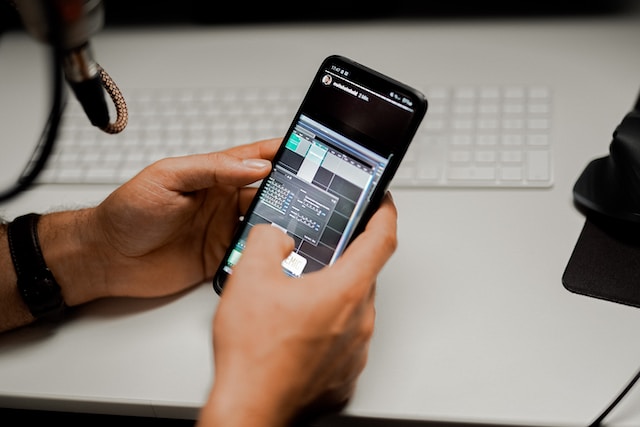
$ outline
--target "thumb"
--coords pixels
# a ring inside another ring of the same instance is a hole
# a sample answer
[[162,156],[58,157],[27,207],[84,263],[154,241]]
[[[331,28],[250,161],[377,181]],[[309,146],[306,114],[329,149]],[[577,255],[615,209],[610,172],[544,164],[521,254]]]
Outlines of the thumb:
[[172,178],[165,182],[165,186],[171,190],[181,192],[190,192],[212,187],[218,184],[240,186],[247,185],[265,177],[271,169],[270,160],[258,158],[242,158],[223,152],[213,152],[160,160],[157,164],[165,168],[165,173],[160,176]]

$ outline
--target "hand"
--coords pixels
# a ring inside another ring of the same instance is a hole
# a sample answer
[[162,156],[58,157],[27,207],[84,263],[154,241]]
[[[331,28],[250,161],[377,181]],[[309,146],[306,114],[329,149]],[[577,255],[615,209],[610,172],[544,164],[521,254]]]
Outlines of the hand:
[[[54,264],[57,270],[53,272],[58,280],[72,278],[90,283],[92,287],[79,293],[80,286],[61,286],[68,304],[72,305],[103,296],[128,296],[147,297],[162,296],[178,292],[212,277],[230,241],[239,218],[247,209],[256,188],[246,186],[265,177],[271,169],[270,162],[281,140],[274,139],[237,147],[221,152],[164,159],[151,165],[111,194],[95,208],[73,213],[75,223],[69,233],[85,235],[86,242],[77,245],[90,254],[84,256],[84,268],[76,261],[72,266],[63,260]],[[47,221],[53,221],[51,228],[56,225],[55,216],[46,215],[42,227],[47,229]],[[91,275],[90,279],[83,277],[83,270]],[[54,258],[54,254],[45,254],[47,259]]]
[[281,262],[293,249],[293,240],[277,229],[264,225],[254,227],[249,234],[245,251],[226,284],[213,323],[215,365],[215,381],[208,402],[201,415],[200,425],[284,426],[308,410],[340,408],[351,397],[358,377],[366,363],[375,318],[374,297],[376,277],[397,246],[396,228],[397,212],[391,199],[388,195],[379,209],[369,222],[364,232],[353,241],[342,256],[331,266],[298,278],[287,277],[282,271]]

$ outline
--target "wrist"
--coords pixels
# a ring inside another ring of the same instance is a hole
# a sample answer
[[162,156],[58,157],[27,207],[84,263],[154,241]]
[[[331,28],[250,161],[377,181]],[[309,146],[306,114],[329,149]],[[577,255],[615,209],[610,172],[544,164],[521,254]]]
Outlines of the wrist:
[[18,327],[32,322],[34,319],[23,300],[16,285],[17,277],[11,257],[9,248],[6,224],[0,224],[0,332]]
[[67,305],[72,306],[88,302],[106,296],[105,275],[106,268],[104,258],[99,255],[100,245],[91,225],[91,209],[57,212],[44,215],[39,219],[38,230],[42,254],[47,265],[61,288],[62,295]]
[[196,427],[216,427],[220,426],[229,427],[284,427],[288,425],[291,415],[285,410],[269,401],[271,394],[269,390],[262,390],[261,392],[248,395],[244,393],[235,393],[227,389],[217,388],[215,384],[207,401],[202,409]]
[[42,255],[38,232],[38,225],[41,214],[31,213],[16,218],[7,226],[7,239],[16,278],[18,292],[34,318],[56,320],[60,318],[66,306],[60,288]]

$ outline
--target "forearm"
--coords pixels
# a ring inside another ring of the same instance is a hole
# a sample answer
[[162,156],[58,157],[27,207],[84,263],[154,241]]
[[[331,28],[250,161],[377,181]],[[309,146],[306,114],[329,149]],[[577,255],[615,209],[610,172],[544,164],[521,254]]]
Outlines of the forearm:
[[[89,219],[91,211],[87,210],[69,211],[48,214],[41,217],[38,224],[38,234],[43,257],[47,265],[60,286],[62,295],[67,305],[72,306],[93,300],[105,295],[104,279],[100,273],[105,271],[103,258],[97,256],[99,244],[93,237]],[[0,227],[0,332],[26,325],[35,320],[19,294],[16,275],[9,248],[7,236],[7,225]]]

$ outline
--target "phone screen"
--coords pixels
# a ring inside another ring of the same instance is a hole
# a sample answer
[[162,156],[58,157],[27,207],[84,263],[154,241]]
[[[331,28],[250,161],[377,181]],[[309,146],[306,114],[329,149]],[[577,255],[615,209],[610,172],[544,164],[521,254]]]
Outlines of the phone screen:
[[331,56],[323,61],[274,159],[271,174],[262,181],[257,194],[221,264],[213,281],[216,292],[221,293],[224,282],[242,255],[250,228],[257,224],[267,223],[282,230],[295,240],[295,250],[282,262],[283,271],[290,276],[299,277],[331,264],[343,251],[353,237],[359,233],[368,218],[378,206],[427,109],[427,101],[420,92],[342,56]]

